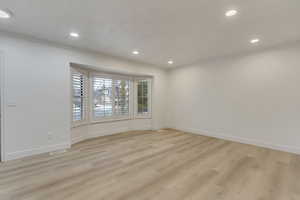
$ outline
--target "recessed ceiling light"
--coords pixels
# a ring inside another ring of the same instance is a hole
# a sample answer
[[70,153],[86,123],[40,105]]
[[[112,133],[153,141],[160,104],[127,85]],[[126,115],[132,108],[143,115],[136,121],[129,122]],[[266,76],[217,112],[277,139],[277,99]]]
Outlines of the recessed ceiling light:
[[225,13],[225,14],[227,17],[231,17],[237,14],[237,10],[230,10]]
[[70,35],[70,37],[77,38],[79,38],[80,35],[78,34],[80,33],[72,32],[68,35]]
[[168,63],[170,65],[172,65],[174,62],[171,60],[169,60]]
[[5,10],[1,10],[0,8],[0,18],[7,19],[11,18],[12,15],[11,12]]
[[253,38],[255,39],[251,39],[250,42],[250,43],[254,44],[259,42],[261,40],[257,38]]
[[139,54],[139,51],[135,50],[132,52],[132,54],[137,55]]

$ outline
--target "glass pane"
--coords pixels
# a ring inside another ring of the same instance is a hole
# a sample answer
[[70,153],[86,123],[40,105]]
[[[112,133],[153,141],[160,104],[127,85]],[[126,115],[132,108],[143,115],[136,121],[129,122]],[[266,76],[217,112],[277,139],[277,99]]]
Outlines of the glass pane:
[[143,97],[143,113],[147,113],[148,111],[148,97]]
[[137,93],[138,97],[142,96],[143,92],[143,85],[141,83],[140,81],[138,84],[138,95]]
[[73,121],[78,121],[83,119],[83,98],[79,97],[73,97]]
[[82,96],[83,94],[83,87],[84,79],[83,75],[75,74],[73,74],[73,81],[72,79],[73,85],[73,95],[76,96]]
[[142,97],[138,97],[138,113],[143,113],[144,107],[144,101],[143,103],[144,98]]
[[84,105],[83,107],[84,101],[84,80],[85,78],[83,74],[77,73],[73,73],[72,76],[73,97],[72,102],[73,100],[72,109],[72,115],[73,121],[77,121],[84,120]]
[[148,87],[147,83],[144,83],[142,96],[145,97],[149,96],[148,95]]
[[147,80],[142,80],[138,81],[138,112],[139,114],[143,114],[148,113],[148,82]]
[[123,80],[116,80],[115,83],[115,111],[117,115],[128,115],[129,113],[129,81]]
[[94,97],[93,101],[94,105],[94,116],[97,117],[103,117],[112,116],[112,80],[110,79],[94,77],[93,82],[93,95]]

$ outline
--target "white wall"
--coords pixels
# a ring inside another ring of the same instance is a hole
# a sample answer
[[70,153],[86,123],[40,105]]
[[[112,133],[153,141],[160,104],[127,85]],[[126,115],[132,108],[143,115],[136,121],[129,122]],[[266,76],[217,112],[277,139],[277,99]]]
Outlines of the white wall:
[[[166,73],[164,70],[147,65],[136,63],[107,56],[77,50],[35,40],[32,40],[15,35],[11,36],[5,33],[0,33],[0,51],[4,52],[5,64],[4,81],[5,85],[4,90],[4,117],[5,121],[4,126],[5,159],[8,160],[25,156],[69,147],[71,142],[70,123],[70,72],[69,63],[71,62],[84,64],[93,66],[106,67],[109,69],[126,71],[129,73],[142,73],[154,76],[153,97],[153,119],[141,122],[123,121],[119,122],[94,125],[90,127],[82,127],[79,129],[72,130],[73,137],[80,136],[88,129],[89,134],[95,136],[108,134],[127,129],[149,128],[158,129],[164,127],[165,113],[163,108],[165,108],[165,99],[164,99],[166,80]],[[47,137],[49,132],[52,132],[52,138]],[[142,127],[137,127],[142,124],[146,125]]]
[[167,126],[196,133],[209,135],[222,138],[260,145],[293,152],[300,153],[300,43],[288,46],[283,46],[247,55],[242,55],[224,58],[207,62],[203,62],[186,67],[171,70],[168,84],[171,88],[168,91],[168,113]]
[[0,163],[3,159],[1,158],[4,158],[3,143],[3,125],[3,117],[2,118],[1,116],[3,116],[3,104],[2,105],[3,99],[3,89],[4,87],[3,82],[4,78],[3,69],[4,69],[3,65],[4,59],[3,54],[0,50],[0,115],[1,120],[0,118]]
[[72,144],[82,141],[86,139],[102,136],[129,131],[132,130],[149,130],[156,129],[165,128],[164,124],[162,124],[158,127],[153,126],[153,120],[149,119],[137,119],[133,120],[127,120],[111,122],[98,123],[72,128],[71,132],[72,140]]
[[[69,147],[72,140],[77,141],[87,138],[116,133],[121,131],[169,127],[234,140],[300,153],[300,94],[299,90],[300,80],[300,44],[271,49],[253,54],[224,58],[208,62],[204,62],[166,72],[161,69],[116,58],[68,48],[53,44],[25,38],[19,36],[0,33],[0,51],[4,52],[5,79],[4,84],[4,139],[5,159],[7,160]],[[136,120],[97,124],[70,129],[70,62],[78,63],[132,73],[148,74],[154,76],[153,95],[153,120]],[[48,131],[53,133],[52,138],[48,139]]]

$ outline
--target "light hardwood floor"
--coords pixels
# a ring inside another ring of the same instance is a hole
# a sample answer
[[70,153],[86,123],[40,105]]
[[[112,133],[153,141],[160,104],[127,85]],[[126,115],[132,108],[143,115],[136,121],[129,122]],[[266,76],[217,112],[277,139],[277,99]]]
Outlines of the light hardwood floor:
[[0,164],[0,200],[6,200],[92,200],[98,200],[102,199],[109,200],[182,200],[186,199],[207,200],[300,200],[300,157],[296,155],[218,139],[171,130],[155,131],[140,131],[123,133],[111,136],[102,137],[77,144],[65,153],[50,156],[46,154]]

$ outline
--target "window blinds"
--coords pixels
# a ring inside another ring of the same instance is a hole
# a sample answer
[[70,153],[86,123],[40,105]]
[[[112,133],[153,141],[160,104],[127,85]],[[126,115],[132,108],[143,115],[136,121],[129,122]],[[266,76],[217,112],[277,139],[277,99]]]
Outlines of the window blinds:
[[129,84],[129,80],[116,80],[114,81],[115,93],[115,98],[114,96],[115,102],[115,114],[118,115],[129,115],[129,90],[130,86]]
[[78,72],[73,72],[72,75],[73,96],[72,108],[72,112],[73,120],[74,122],[84,120],[85,116],[84,115],[84,111],[85,107],[84,104],[85,90],[85,76],[82,74]]
[[138,109],[137,110],[138,114],[145,114],[149,112],[148,102],[149,98],[148,91],[148,80],[138,80],[137,85],[137,96],[138,106],[137,104]]
[[130,80],[124,80],[102,77],[93,76],[92,80],[93,94],[93,113],[95,118],[104,117],[113,117],[124,116],[129,115],[129,109],[130,87]]
[[113,83],[112,79],[99,77],[93,77],[93,104],[93,109],[94,117],[105,117],[112,116],[113,114],[113,92],[112,94],[113,87]]
[[92,122],[93,123],[116,120],[121,120],[130,119],[131,117],[140,118],[151,118],[151,79],[142,77],[132,77],[124,75],[99,73],[94,71],[88,71],[80,68],[72,67],[72,77],[71,75],[72,83],[72,114],[73,126],[81,125]]

